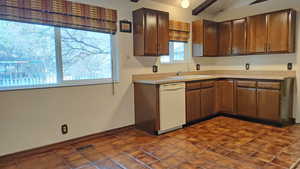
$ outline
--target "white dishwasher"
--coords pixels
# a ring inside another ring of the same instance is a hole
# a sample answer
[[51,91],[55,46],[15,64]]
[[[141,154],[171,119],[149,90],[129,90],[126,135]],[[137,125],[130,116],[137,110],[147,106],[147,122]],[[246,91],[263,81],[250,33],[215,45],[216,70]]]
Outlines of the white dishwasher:
[[166,133],[167,132],[181,128],[186,122],[186,116],[185,95],[185,83],[170,83],[172,84],[168,84],[160,85],[159,101],[160,113],[160,129],[158,132],[158,134]]

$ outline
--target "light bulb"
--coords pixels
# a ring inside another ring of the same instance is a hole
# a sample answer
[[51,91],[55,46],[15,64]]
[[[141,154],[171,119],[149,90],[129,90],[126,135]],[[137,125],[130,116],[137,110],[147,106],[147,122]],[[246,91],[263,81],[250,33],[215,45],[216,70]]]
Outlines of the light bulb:
[[182,8],[188,8],[190,4],[189,1],[190,0],[182,0],[181,3]]

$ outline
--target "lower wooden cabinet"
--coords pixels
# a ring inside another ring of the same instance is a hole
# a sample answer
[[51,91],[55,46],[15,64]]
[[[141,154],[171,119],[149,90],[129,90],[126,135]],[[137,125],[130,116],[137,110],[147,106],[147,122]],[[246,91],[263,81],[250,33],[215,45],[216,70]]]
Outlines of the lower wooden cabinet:
[[232,80],[221,80],[217,82],[217,107],[217,111],[220,112],[230,113],[234,113],[234,81]]
[[187,88],[186,93],[186,119],[187,123],[189,123],[209,116],[216,112],[215,105],[216,105],[216,101],[215,97],[216,97],[215,85],[215,81],[205,81],[201,83],[199,82],[190,82],[186,84]]
[[273,121],[280,121],[280,90],[264,89],[258,89],[257,94],[257,114],[259,119],[261,119]]
[[216,102],[215,101],[215,87],[211,87],[209,88],[201,89],[201,113],[202,117],[206,117],[216,112],[215,109]]
[[256,88],[248,88],[238,87],[237,90],[237,114],[244,116],[256,118],[257,116],[257,93]]
[[201,90],[199,89],[195,89],[197,90],[190,90],[186,91],[186,120],[187,122],[191,122],[201,118]]

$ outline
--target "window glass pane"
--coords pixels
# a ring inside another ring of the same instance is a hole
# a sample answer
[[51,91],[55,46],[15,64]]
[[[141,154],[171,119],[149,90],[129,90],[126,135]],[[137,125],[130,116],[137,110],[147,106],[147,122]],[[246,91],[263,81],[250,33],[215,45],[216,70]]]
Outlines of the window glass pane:
[[173,63],[177,61],[184,61],[185,59],[185,43],[183,42],[169,42],[169,56],[161,56],[160,58],[160,62],[163,63]]
[[0,20],[0,87],[12,87],[34,85],[52,84],[57,82],[56,73],[56,63],[55,40],[55,35],[53,27],[30,24],[15,22]]
[[111,35],[109,34],[85,31],[70,29],[61,29],[62,56],[63,66],[63,80],[78,80],[97,79],[110,78],[112,77],[111,50]]
[[160,58],[160,62],[163,63],[170,63],[171,62],[170,57],[171,56],[161,56]]
[[174,53],[174,61],[182,61],[186,58],[184,58],[185,54],[184,51],[185,47],[185,43],[181,42],[174,42],[174,49],[173,47]]

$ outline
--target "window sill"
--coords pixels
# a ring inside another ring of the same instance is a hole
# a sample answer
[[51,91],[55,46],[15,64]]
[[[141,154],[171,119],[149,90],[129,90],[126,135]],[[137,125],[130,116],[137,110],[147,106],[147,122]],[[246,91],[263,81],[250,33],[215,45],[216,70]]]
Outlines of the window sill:
[[[85,80],[67,81],[66,82],[59,84],[48,84],[44,85],[24,86],[12,87],[8,87],[0,88],[0,92],[14,91],[25,90],[45,89],[54,88],[71,87],[85,86],[98,85],[102,85],[111,84],[113,83],[111,79],[102,79],[100,80]],[[120,83],[120,81],[116,79],[114,83]]]

